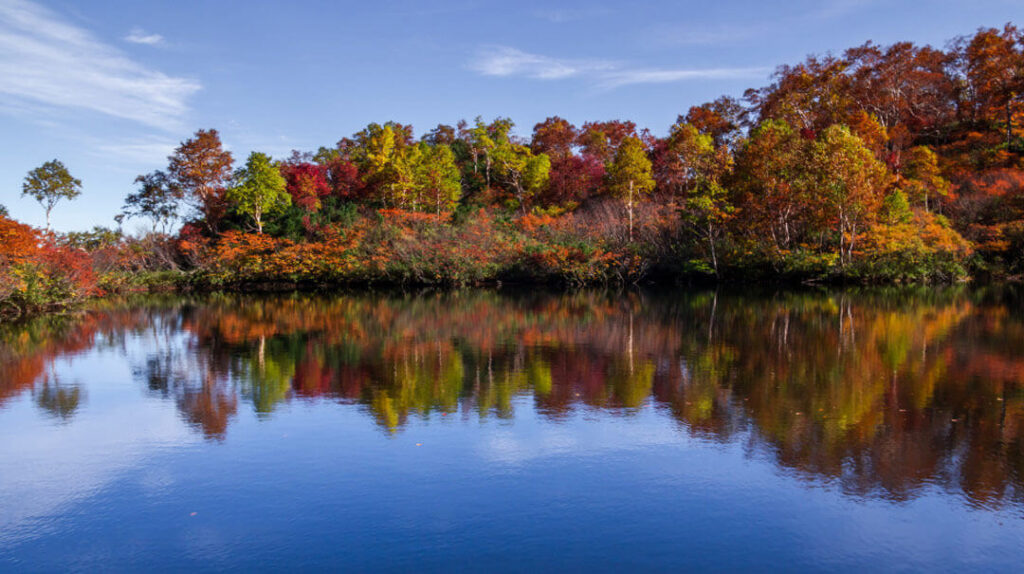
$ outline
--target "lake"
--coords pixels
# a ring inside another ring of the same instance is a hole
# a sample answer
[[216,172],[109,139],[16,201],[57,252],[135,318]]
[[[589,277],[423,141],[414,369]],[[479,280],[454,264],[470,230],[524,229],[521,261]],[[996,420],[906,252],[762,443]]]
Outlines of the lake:
[[85,314],[46,317],[0,329],[0,571],[279,570],[421,571],[824,570],[833,571],[1016,570],[1024,559],[1024,291],[1007,286],[826,291],[696,290],[546,292],[472,289],[447,293],[153,296],[96,302]]

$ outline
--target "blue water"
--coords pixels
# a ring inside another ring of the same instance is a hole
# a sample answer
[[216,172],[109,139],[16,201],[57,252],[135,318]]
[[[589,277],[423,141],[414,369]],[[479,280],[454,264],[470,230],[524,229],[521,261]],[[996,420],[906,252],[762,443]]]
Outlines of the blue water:
[[[615,294],[581,300],[546,294],[522,298],[470,293],[455,299],[410,296],[274,298],[135,301],[44,324],[8,327],[5,373],[29,379],[0,397],[0,569],[7,571],[79,571],[282,570],[416,571],[826,570],[831,571],[1016,570],[1024,557],[1024,505],[1019,494],[1022,422],[1019,342],[999,338],[1017,327],[1013,304],[970,293],[907,299],[890,308],[871,298],[823,293],[790,298],[720,297],[716,300],[649,294],[638,303],[620,304]],[[907,322],[906,364],[897,365],[900,391],[885,383],[865,409],[834,405],[838,411],[862,413],[840,439],[823,437],[830,419],[798,411],[777,419],[766,413],[811,391],[762,402],[765,381],[794,386],[797,379],[769,373],[755,384],[738,375],[817,361],[837,375],[833,381],[808,383],[820,405],[877,363],[894,368],[886,341]],[[848,343],[849,362],[831,363],[832,347],[819,353],[795,341],[787,359],[764,349],[777,331],[761,332],[782,307],[815,342],[819,328],[842,334],[830,302],[848,305],[858,339]],[[955,389],[996,383],[1002,394],[993,408],[964,404]],[[310,356],[338,367],[319,376],[319,391],[308,390]],[[46,401],[47,389],[78,393],[59,408]],[[932,375],[933,363],[914,363],[920,353],[940,356],[946,374]],[[712,388],[678,399],[665,385],[702,386]],[[978,353],[990,370],[967,373],[964,359]],[[164,361],[173,375],[153,384],[154,364]],[[646,360],[652,374],[613,381],[619,369],[639,374]],[[915,416],[898,441],[890,421]],[[368,373],[354,392],[345,369]],[[388,419],[381,396],[405,405]],[[897,392],[918,398],[898,407],[886,403]],[[398,377],[410,364],[436,376]],[[930,390],[924,399],[914,386],[927,377]],[[891,411],[889,420],[862,414],[870,410]],[[436,381],[454,378],[455,396]],[[741,340],[763,340],[760,352]],[[664,382],[681,371],[683,383]],[[552,380],[534,373],[549,367]],[[993,443],[989,425],[1001,427]],[[37,375],[23,364],[43,365]]]

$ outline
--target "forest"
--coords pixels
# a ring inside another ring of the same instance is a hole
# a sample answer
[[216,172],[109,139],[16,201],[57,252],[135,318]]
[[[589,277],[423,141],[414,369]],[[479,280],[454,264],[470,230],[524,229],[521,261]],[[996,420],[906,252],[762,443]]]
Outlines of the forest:
[[[0,315],[12,316],[71,304],[104,293],[159,288],[244,289],[352,284],[457,285],[494,283],[621,284],[663,281],[934,282],[1017,277],[1024,269],[1024,125],[1024,33],[1011,23],[953,39],[942,49],[905,42],[882,46],[871,43],[777,68],[768,85],[691,107],[661,137],[626,120],[590,121],[578,126],[556,115],[536,124],[526,138],[508,117],[439,125],[418,136],[411,126],[391,121],[371,124],[331,146],[276,159],[257,151],[238,159],[225,149],[216,129],[201,129],[175,149],[165,169],[138,176],[115,226],[61,234],[16,222],[0,207]],[[22,194],[38,200],[47,215],[81,195],[82,183],[55,159],[28,173]],[[125,233],[123,224],[145,222],[145,232]]]

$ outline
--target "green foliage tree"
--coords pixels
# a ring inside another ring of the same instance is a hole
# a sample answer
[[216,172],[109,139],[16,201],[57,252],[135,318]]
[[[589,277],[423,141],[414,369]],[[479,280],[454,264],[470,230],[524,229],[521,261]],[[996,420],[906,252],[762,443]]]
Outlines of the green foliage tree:
[[507,136],[513,124],[511,120],[499,118],[489,125],[484,123],[481,117],[477,117],[473,126],[468,133],[470,144],[470,151],[472,155],[474,166],[474,173],[479,171],[482,157],[486,188],[491,187],[492,175],[493,153],[498,144],[497,140]]
[[521,193],[523,197],[532,199],[542,192],[548,185],[550,180],[551,162],[547,154],[542,153],[537,155],[530,154],[525,163],[524,170],[521,178],[517,180],[519,182]]
[[693,191],[686,198],[683,219],[690,229],[707,247],[713,270],[717,276],[719,270],[718,245],[726,230],[726,225],[733,215],[735,209],[730,200],[729,193],[715,178],[701,179]]
[[882,204],[881,215],[885,222],[890,225],[909,223],[913,218],[913,216],[908,199],[904,192],[899,189],[895,189],[884,197]]
[[628,216],[628,226],[629,240],[633,241],[634,217],[634,210],[635,204],[639,199],[647,196],[654,188],[655,182],[652,176],[652,164],[641,141],[635,137],[627,137],[621,143],[608,170],[608,187],[611,194],[625,202]]
[[283,210],[291,204],[291,197],[286,191],[286,182],[278,168],[267,155],[259,152],[252,152],[248,158],[246,164],[235,175],[236,184],[228,190],[228,199],[234,203],[237,211],[252,218],[259,234],[263,234],[263,215]]
[[414,184],[422,198],[422,205],[426,208],[432,208],[437,215],[454,210],[459,200],[461,193],[460,171],[456,164],[454,155],[450,147],[444,144],[431,145],[422,141],[418,146],[418,160],[414,167]]
[[501,178],[515,197],[515,201],[520,210],[525,214],[530,200],[544,189],[549,179],[551,163],[546,154],[534,155],[528,146],[514,143],[505,137],[494,149],[493,156],[498,165]]
[[81,194],[81,181],[73,177],[62,162],[55,159],[45,163],[41,166],[30,171],[25,178],[22,188],[22,195],[31,197],[41,204],[45,210],[46,222],[46,228],[49,229],[51,224],[51,213],[55,206],[62,200],[73,200]]

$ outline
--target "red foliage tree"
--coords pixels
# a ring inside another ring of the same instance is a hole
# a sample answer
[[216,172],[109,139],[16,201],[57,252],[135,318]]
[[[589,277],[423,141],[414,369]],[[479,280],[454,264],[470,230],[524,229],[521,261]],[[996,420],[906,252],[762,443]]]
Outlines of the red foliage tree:
[[557,116],[547,118],[534,126],[530,147],[535,154],[545,153],[555,162],[573,155],[573,147],[578,136],[578,131],[570,122]]
[[340,158],[335,158],[325,164],[327,180],[330,186],[330,192],[332,196],[347,200],[362,200],[367,190],[358,168],[353,162]]
[[600,189],[605,173],[605,166],[597,157],[589,156],[568,156],[552,162],[549,184],[541,200],[544,204],[565,205],[571,203],[580,204],[597,194]]
[[232,175],[232,165],[233,161],[231,153],[223,149],[217,130],[198,130],[194,137],[183,142],[169,158],[168,172],[173,179],[200,214],[208,231],[215,232],[219,221],[227,210],[226,187]]
[[291,196],[294,204],[309,212],[317,212],[320,208],[322,199],[331,193],[331,186],[327,177],[327,167],[310,162],[288,163],[281,165],[281,172],[287,183],[287,191]]

